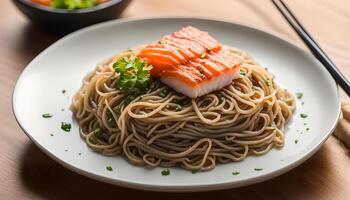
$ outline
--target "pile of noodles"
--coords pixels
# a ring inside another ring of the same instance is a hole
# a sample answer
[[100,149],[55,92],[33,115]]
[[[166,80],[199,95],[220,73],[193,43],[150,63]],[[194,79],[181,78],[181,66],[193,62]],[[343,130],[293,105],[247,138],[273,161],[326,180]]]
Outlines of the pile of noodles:
[[[150,89],[144,94],[134,99],[130,99],[126,93],[117,89],[116,84],[118,77],[112,66],[120,58],[134,56],[137,50],[124,52],[98,65],[96,69],[84,78],[83,84],[74,97],[71,108],[80,126],[80,134],[90,148],[105,155],[124,155],[131,163],[140,165],[170,167],[179,166],[191,170],[208,170],[214,168],[217,163],[224,163],[242,160],[250,154],[259,155],[268,152],[271,148],[284,146],[284,126],[292,116],[295,100],[289,92],[280,88],[274,81],[272,75],[248,56],[244,51],[229,47],[224,47],[242,62],[241,78],[236,79],[228,86],[218,91],[194,99],[190,99],[184,95],[180,94],[153,78]],[[177,108],[181,105],[181,109]]]

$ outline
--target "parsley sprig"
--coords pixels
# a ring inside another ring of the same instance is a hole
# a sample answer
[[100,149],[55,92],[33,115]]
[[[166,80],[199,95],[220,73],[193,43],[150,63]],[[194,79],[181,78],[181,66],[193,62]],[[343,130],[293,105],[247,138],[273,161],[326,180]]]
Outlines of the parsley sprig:
[[141,94],[148,89],[148,88],[150,84],[150,66],[147,66],[147,63],[142,60],[138,58],[130,58],[124,57],[120,59],[113,65],[114,70],[120,74],[120,77],[117,83],[117,87],[122,90],[130,94],[137,95]]

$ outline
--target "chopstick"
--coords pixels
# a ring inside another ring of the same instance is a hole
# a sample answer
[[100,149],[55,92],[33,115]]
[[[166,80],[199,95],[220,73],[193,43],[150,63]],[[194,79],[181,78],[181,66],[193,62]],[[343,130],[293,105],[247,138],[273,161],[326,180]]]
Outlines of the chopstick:
[[336,66],[323,50],[321,48],[317,43],[310,35],[295,16],[293,13],[283,1],[284,0],[271,0],[274,5],[286,20],[304,42],[305,44],[317,59],[319,60],[332,76],[335,80],[347,94],[349,97],[350,95],[350,83],[349,81],[344,75]]

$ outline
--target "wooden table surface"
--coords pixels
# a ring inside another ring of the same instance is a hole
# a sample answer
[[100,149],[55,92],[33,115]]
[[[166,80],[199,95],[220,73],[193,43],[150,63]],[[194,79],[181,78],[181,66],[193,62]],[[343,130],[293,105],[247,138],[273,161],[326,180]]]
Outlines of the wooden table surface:
[[[0,146],[1,150],[0,159],[0,199],[118,199],[122,198],[159,199],[279,199],[285,200],[290,199],[350,199],[350,160],[347,150],[332,136],[317,153],[304,163],[290,172],[268,181],[246,187],[221,191],[182,194],[176,193],[159,193],[134,190],[115,186],[95,181],[74,173],[58,164],[43,153],[26,137],[17,124],[12,113],[11,96],[16,81],[21,72],[34,57],[44,49],[60,37],[32,25],[12,4],[10,0],[0,0]],[[276,11],[269,0],[169,0],[134,0],[124,13],[122,17],[137,16],[163,16],[167,15],[215,17],[250,25],[281,35],[302,45],[298,38]],[[350,78],[350,0],[287,0],[287,2],[311,33],[345,74]]]

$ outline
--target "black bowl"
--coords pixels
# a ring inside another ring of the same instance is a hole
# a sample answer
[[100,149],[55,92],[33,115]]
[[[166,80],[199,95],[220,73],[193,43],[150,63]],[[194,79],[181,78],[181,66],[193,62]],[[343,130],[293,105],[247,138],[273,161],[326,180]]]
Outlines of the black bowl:
[[74,10],[57,9],[49,7],[43,6],[33,3],[29,0],[13,0],[16,6],[30,19],[35,23],[40,25],[52,31],[60,33],[65,33],[70,32],[89,25],[119,17],[121,13],[127,6],[131,0],[111,0],[91,8]]

